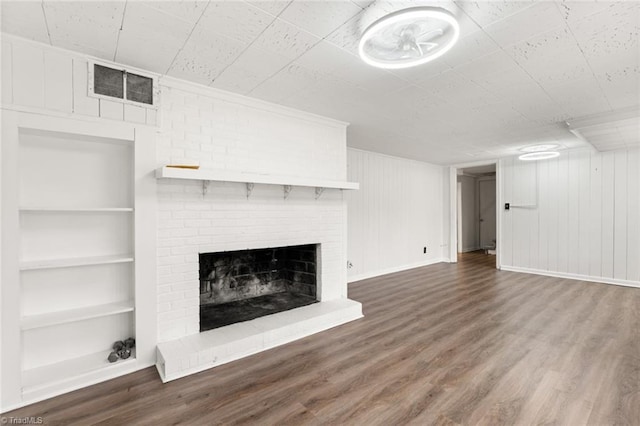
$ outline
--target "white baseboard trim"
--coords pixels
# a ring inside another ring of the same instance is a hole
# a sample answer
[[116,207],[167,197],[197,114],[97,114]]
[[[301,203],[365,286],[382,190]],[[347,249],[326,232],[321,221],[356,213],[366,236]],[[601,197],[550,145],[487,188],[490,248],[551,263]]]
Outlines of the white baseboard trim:
[[640,288],[640,281],[623,280],[603,277],[591,276],[578,274],[559,272],[527,268],[508,266],[501,265],[501,270],[515,272],[525,273],[561,278],[576,280],[585,281],[629,287]]
[[450,261],[448,258],[441,257],[411,264],[388,268],[367,273],[356,275],[348,278],[348,283],[376,277],[384,275],[403,271],[416,268],[444,262],[449,263]]
[[[131,374],[154,365],[154,362],[144,362],[140,361],[125,367],[109,373],[89,372],[84,376],[80,376],[71,383],[66,384],[46,386],[36,392],[32,392],[28,395],[23,393],[23,400],[0,408],[0,414],[15,410],[45,400],[84,388],[129,374]],[[88,375],[90,378],[83,378]]]

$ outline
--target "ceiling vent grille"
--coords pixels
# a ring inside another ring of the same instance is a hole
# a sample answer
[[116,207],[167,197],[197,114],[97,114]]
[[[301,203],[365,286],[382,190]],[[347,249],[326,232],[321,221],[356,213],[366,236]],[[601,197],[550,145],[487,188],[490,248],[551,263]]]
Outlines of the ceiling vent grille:
[[92,61],[89,65],[89,95],[95,97],[104,98],[112,100],[117,99],[127,103],[142,104],[146,106],[156,106],[157,96],[156,90],[157,86],[156,78],[136,71],[135,73],[126,69],[109,66]]

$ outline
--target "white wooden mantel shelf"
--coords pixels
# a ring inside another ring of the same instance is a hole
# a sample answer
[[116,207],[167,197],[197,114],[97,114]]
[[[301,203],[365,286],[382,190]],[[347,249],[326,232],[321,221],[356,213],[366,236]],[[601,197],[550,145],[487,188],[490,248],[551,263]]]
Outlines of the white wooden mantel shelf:
[[282,185],[284,190],[284,198],[287,198],[293,186],[308,187],[315,187],[317,199],[325,189],[354,190],[359,189],[359,183],[353,182],[329,180],[278,175],[264,174],[255,174],[227,171],[213,170],[187,169],[165,166],[156,170],[156,177],[159,179],[178,179],[199,180],[203,182],[203,194],[206,193],[209,182],[215,181],[222,182],[226,182],[245,183],[247,187],[247,197],[249,197],[255,184],[276,185]]

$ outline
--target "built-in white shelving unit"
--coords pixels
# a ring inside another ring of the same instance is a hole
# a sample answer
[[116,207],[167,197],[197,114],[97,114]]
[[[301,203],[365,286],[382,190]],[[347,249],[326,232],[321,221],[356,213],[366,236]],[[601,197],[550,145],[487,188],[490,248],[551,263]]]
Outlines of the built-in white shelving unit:
[[64,133],[40,131],[36,132],[20,132],[18,147],[19,157],[25,160],[19,170],[18,212],[20,251],[18,262],[21,286],[22,380],[23,395],[40,390],[54,390],[79,380],[86,375],[102,375],[104,369],[112,369],[118,364],[135,362],[135,356],[111,364],[107,359],[114,341],[135,337],[135,328],[134,223],[134,156],[133,141],[116,143],[111,139],[96,137],[81,137]]
[[[0,219],[2,299],[1,303],[0,364],[0,413],[141,369],[155,364],[157,335],[156,227],[155,128],[115,122],[104,123],[77,117],[49,116],[45,114],[5,110],[2,119],[0,183],[2,198]],[[130,357],[110,363],[108,357],[115,341],[135,337],[136,346]]]

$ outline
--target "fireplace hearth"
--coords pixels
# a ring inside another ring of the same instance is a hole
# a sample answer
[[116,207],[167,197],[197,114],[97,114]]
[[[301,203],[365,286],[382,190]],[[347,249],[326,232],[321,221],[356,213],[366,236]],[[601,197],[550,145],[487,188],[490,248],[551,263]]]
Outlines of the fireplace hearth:
[[317,302],[317,244],[223,252],[200,253],[200,328],[201,332],[291,309],[312,304]]

